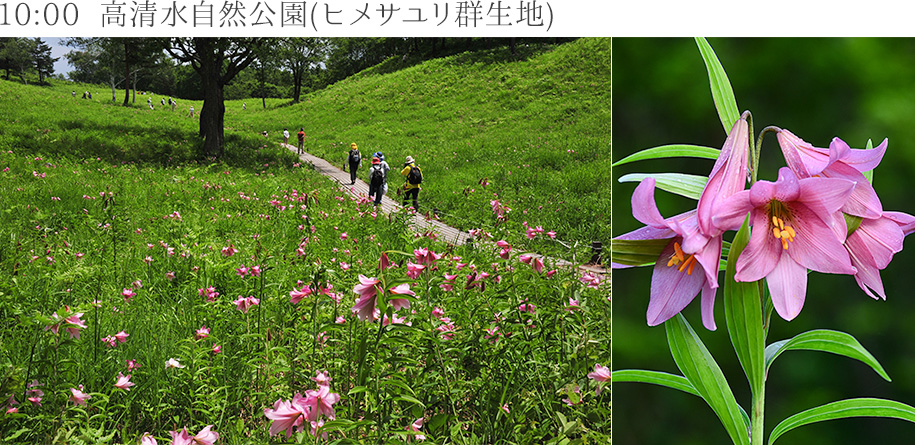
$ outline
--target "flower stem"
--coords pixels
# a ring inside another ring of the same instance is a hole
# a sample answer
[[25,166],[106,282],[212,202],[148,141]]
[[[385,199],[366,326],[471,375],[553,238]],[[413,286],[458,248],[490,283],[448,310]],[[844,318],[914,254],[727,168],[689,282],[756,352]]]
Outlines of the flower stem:
[[751,445],[760,445],[764,444],[764,422],[765,388],[765,384],[763,381],[753,395],[753,402],[751,424]]

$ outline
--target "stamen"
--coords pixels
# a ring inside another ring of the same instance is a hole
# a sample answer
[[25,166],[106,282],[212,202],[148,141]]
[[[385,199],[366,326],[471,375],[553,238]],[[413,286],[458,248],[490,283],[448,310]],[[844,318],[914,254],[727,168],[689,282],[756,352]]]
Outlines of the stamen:
[[682,272],[685,270],[690,276],[697,262],[694,255],[687,256],[682,250],[679,243],[674,242],[674,248],[675,252],[671,256],[667,264],[668,267],[674,266],[678,266],[677,268],[678,272]]

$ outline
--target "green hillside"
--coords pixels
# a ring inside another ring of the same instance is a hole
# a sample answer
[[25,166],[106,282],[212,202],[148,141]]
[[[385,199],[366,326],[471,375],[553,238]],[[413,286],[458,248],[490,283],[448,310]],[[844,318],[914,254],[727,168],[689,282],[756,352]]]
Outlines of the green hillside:
[[[448,222],[465,229],[479,227],[481,221],[494,222],[489,202],[496,197],[514,210],[510,218],[557,231],[559,240],[586,242],[610,239],[609,155],[610,151],[610,39],[583,39],[553,47],[521,48],[516,58],[505,49],[468,53],[434,60],[391,73],[380,66],[305,97],[300,104],[257,112],[249,100],[246,112],[239,104],[227,104],[227,122],[239,122],[235,130],[251,133],[306,128],[306,149],[342,167],[350,142],[356,142],[364,154],[382,150],[392,167],[399,166],[408,154],[417,159],[427,177],[420,205],[439,208]],[[562,247],[533,243],[540,250],[554,248],[559,255]],[[485,189],[478,184],[486,178],[491,185]]]
[[[398,167],[408,154],[416,158],[426,177],[419,200],[424,212],[435,208],[446,222],[464,229],[484,227],[498,237],[505,224],[497,224],[489,201],[496,199],[514,210],[509,213],[510,224],[526,223],[556,232],[556,242],[542,235],[534,240],[515,239],[530,249],[569,258],[588,254],[591,241],[609,241],[610,49],[610,39],[581,39],[562,45],[519,47],[517,56],[504,49],[464,53],[396,70],[398,58],[304,97],[299,105],[271,99],[264,110],[259,99],[226,102],[227,163],[237,167],[246,167],[256,171],[278,163],[289,165],[295,160],[275,148],[283,128],[306,128],[306,149],[342,167],[350,142],[356,142],[365,155],[381,149],[392,167]],[[202,103],[180,99],[174,114],[153,94],[153,111],[146,106],[146,95],[138,95],[135,106],[126,108],[110,103],[110,88],[57,82],[51,87],[32,87],[10,82],[0,82],[0,120],[6,128],[0,135],[0,148],[83,157],[101,157],[111,161],[136,161],[170,165],[195,158],[199,145],[196,120],[188,116],[191,105],[199,112]],[[92,101],[80,99],[85,89],[94,92]],[[266,147],[259,133],[266,129],[271,134]],[[401,181],[394,176],[390,194]]]

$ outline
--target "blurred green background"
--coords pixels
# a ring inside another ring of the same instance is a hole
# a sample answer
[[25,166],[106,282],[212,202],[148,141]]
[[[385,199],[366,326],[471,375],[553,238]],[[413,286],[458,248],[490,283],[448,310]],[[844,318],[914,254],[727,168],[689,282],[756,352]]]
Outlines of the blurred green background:
[[[915,212],[915,39],[804,38],[736,39],[710,38],[711,43],[730,78],[740,110],[752,111],[756,133],[769,124],[788,129],[817,147],[827,147],[833,137],[840,137],[856,149],[889,138],[888,152],[875,174],[874,185],[886,210]],[[835,329],[853,334],[882,364],[894,382],[886,382],[863,363],[821,352],[793,351],[782,355],[771,367],[766,386],[766,435],[781,420],[805,409],[846,398],[877,397],[896,400],[915,406],[915,240],[906,240],[906,247],[882,273],[888,301],[874,301],[859,289],[852,277],[811,273],[804,310],[790,324],[774,314],[767,344],[812,329]],[[693,39],[613,39],[613,160],[618,160],[641,149],[675,142],[720,147],[726,137],[711,98],[707,73]],[[622,383],[613,385],[613,435],[616,444],[723,444],[731,442],[714,414],[701,399],[673,390],[644,384]],[[663,326],[648,328],[644,317],[648,302],[651,268],[615,270],[613,282],[613,369],[656,369],[679,374],[670,355]],[[781,437],[776,444],[888,444],[915,443],[915,424],[898,420],[865,418],[825,422],[799,428]],[[683,312],[720,364],[739,402],[749,411],[749,387],[727,336],[719,289],[716,304],[717,332],[703,329],[697,299]],[[714,161],[680,158],[673,160],[644,161],[613,168],[614,181],[626,173],[674,171],[707,175]],[[613,184],[613,233],[617,236],[642,226],[631,216],[630,199],[636,183]],[[774,180],[784,163],[774,135],[765,137],[759,179]],[[695,207],[695,202],[658,190],[658,206],[665,218]]]

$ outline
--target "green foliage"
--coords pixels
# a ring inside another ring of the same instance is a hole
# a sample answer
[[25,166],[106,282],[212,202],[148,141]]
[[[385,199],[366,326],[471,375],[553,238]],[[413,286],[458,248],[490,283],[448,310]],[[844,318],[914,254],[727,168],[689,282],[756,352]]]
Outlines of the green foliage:
[[[610,311],[606,288],[590,289],[581,284],[575,271],[562,269],[549,279],[513,258],[504,261],[492,247],[449,246],[424,237],[414,237],[402,215],[372,215],[370,203],[343,195],[332,183],[305,168],[274,165],[264,169],[202,163],[173,166],[48,155],[13,146],[0,152],[0,185],[13,194],[0,211],[0,286],[2,390],[17,397],[19,413],[5,415],[0,431],[4,443],[134,443],[146,430],[165,443],[169,432],[186,426],[192,433],[212,424],[224,443],[283,442],[269,437],[264,408],[316,387],[311,378],[321,370],[332,376],[331,390],[341,395],[334,420],[322,427],[332,441],[395,443],[404,439],[405,427],[418,418],[426,419],[422,432],[430,443],[545,443],[558,438],[596,442],[609,441],[609,389],[598,398],[590,390],[586,374],[595,363],[609,363]],[[380,277],[385,289],[407,282],[415,293],[408,310],[384,312],[395,324],[359,321],[349,313],[359,275]],[[405,277],[413,250],[424,246],[444,256],[414,279]],[[56,335],[43,329],[58,318],[83,313],[79,339],[71,338],[63,324]],[[21,397],[30,381],[38,379],[45,394],[41,406],[31,406]],[[291,304],[288,291],[305,286],[328,289]],[[77,384],[92,396],[85,408],[67,400]],[[232,300],[254,295],[260,302],[243,314]],[[478,286],[467,287],[470,269],[493,274]],[[379,272],[378,257],[384,250],[399,267]],[[119,372],[137,384],[128,391],[112,387]],[[112,348],[100,340],[123,330],[130,336]],[[240,276],[239,268],[259,266],[259,276]],[[458,275],[451,290],[444,290],[445,274]],[[579,310],[566,309],[570,297],[582,302]],[[220,294],[210,302],[202,293],[209,287]],[[519,310],[523,303],[536,305],[534,314]],[[220,252],[231,245],[240,251],[231,257]],[[168,359],[176,359],[183,367],[165,368]],[[194,338],[203,325],[210,330],[206,337]],[[139,367],[128,372],[127,360],[136,360]],[[293,441],[312,442],[307,432]],[[126,302],[124,288],[137,293]]]
[[[508,216],[513,220],[555,231],[566,246],[540,237],[530,242],[522,237],[510,241],[530,249],[570,259],[590,255],[590,241],[610,242],[610,210],[609,151],[610,131],[610,39],[581,39],[555,46],[519,46],[515,56],[507,48],[463,53],[427,61],[394,71],[377,67],[323,89],[303,96],[302,103],[261,112],[242,113],[240,102],[227,103],[227,121],[241,133],[279,132],[284,128],[306,128],[306,149],[342,167],[351,142],[356,142],[364,154],[382,150],[392,168],[399,171],[407,154],[414,157],[426,176],[419,200],[423,213],[437,208],[444,222],[465,230],[499,224],[489,209],[494,198],[516,210]],[[395,173],[389,178],[392,195],[401,182]]]

